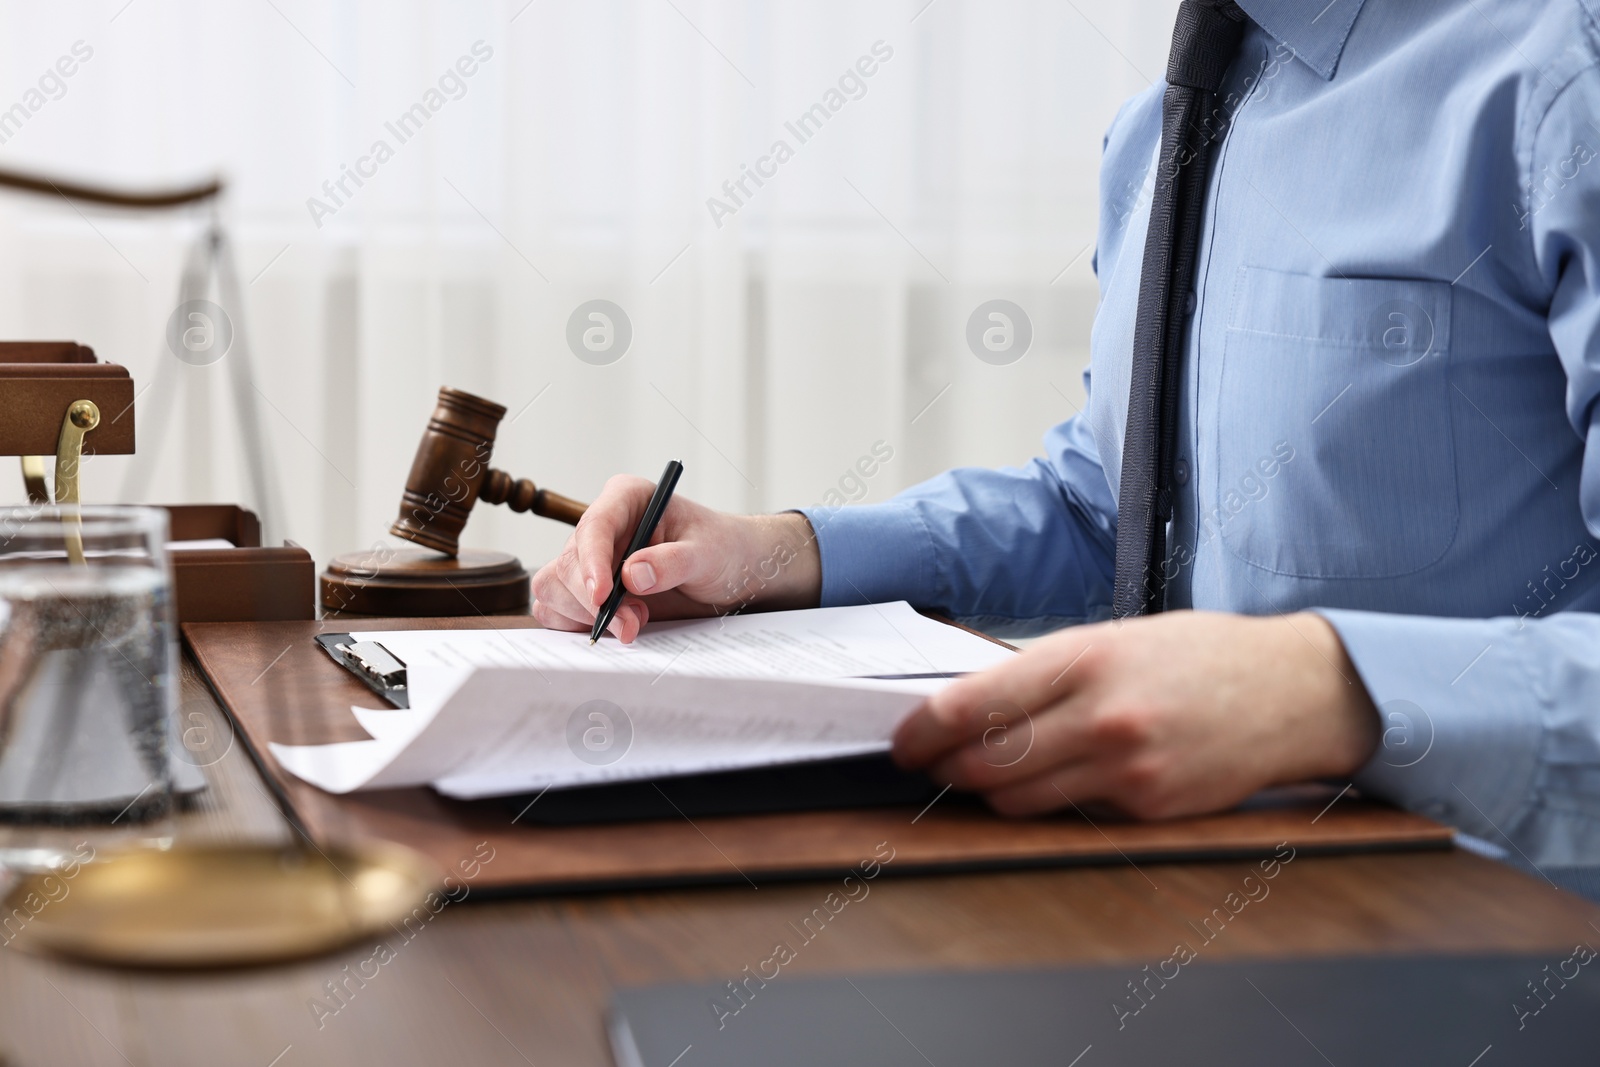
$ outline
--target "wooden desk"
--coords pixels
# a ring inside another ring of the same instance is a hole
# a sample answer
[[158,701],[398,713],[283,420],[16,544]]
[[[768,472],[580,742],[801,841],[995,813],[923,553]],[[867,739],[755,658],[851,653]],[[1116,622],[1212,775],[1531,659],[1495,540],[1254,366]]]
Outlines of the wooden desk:
[[[312,1064],[610,1064],[601,1017],[611,990],[622,984],[730,977],[764,959],[835,885],[812,882],[528,901],[467,900],[447,907],[412,940],[391,939],[392,958],[318,1025],[313,997],[337,1006],[324,987],[375,954],[371,945],[301,964],[267,970],[180,976],[105,971],[34,959],[0,947],[0,1063],[5,1066],[225,1064],[284,1067]],[[1252,863],[1221,862],[879,880],[866,898],[847,906],[784,970],[785,974],[1127,961],[1130,973],[1169,954],[1177,940],[1200,941],[1192,928],[1256,869]],[[1494,863],[1459,852],[1297,858],[1201,952],[1202,958],[1428,950],[1530,950],[1565,957],[1577,941],[1600,942],[1600,908]],[[211,784],[198,810],[180,817],[178,833],[186,839],[284,840],[290,833],[238,745],[207,769]],[[197,672],[185,663],[182,701],[226,729]]]

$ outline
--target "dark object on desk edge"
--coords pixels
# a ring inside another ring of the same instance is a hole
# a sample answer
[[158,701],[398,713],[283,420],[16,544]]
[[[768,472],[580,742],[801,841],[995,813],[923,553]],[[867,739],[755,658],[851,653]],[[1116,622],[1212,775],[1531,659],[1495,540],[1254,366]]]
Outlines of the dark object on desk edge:
[[940,790],[925,774],[900,770],[885,753],[596,785],[503,798],[519,822],[558,826],[777,813],[927,804]]
[[[349,707],[371,700],[369,690],[333,662],[311,638],[322,629],[314,622],[188,624],[182,628],[184,641],[289,820],[317,844],[379,837],[419,848],[447,870],[483,843],[497,852],[475,881],[474,896],[545,894],[682,885],[735,884],[832,876],[860,862],[880,842],[891,838],[898,853],[890,873],[908,875],[940,872],[1264,857],[1285,840],[1301,854],[1450,849],[1453,831],[1423,817],[1326,789],[1314,789],[1286,804],[1165,822],[1088,822],[1074,816],[1005,821],[977,804],[952,803],[949,795],[932,804],[576,826],[532,826],[508,816],[504,800],[456,801],[422,787],[340,795],[328,794],[286,773],[271,756],[267,743],[314,744],[366,738]],[[534,628],[529,617],[352,620],[341,620],[340,630]]]
[[[1206,961],[1204,934],[1180,933],[1190,956],[1066,969],[776,978],[783,963],[776,951],[730,981],[623,989],[614,995],[607,1026],[617,1067],[666,1067],[692,1046],[695,1067],[758,1063],[771,1067],[806,1064],[966,1067],[1002,1063],[1015,1067],[1181,1064],[1190,1067],[1320,1067],[1330,1063],[1382,1067],[1478,1063],[1492,1046],[1495,1063],[1586,1066],[1594,1062],[1595,1017],[1600,1013],[1600,983],[1572,981],[1586,961],[1572,952],[1539,955],[1352,957],[1262,962]],[[1544,1002],[1529,986],[1568,966],[1572,972]],[[816,934],[780,934],[793,956]]]

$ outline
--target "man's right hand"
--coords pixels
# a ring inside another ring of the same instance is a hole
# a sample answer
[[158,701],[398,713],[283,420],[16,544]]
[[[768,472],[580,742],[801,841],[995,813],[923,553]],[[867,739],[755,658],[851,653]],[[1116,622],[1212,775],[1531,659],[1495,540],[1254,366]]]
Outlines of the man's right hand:
[[[741,517],[713,510],[676,495],[665,510],[650,545],[631,556],[623,568],[624,598],[608,630],[624,642],[631,642],[649,619],[695,618],[743,610],[812,607],[819,603],[821,583],[820,558],[811,526],[801,513]],[[544,627],[587,632],[611,591],[617,560],[630,542],[655,487],[652,482],[631,475],[611,478],[600,495],[588,508],[560,554],[533,577],[534,615]]]

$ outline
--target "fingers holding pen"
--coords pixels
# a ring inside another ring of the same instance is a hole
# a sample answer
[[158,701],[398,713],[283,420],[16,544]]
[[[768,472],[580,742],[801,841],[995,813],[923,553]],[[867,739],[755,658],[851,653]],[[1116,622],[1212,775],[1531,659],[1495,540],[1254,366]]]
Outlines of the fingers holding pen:
[[[533,616],[547,628],[573,631],[590,630],[599,610],[599,604],[592,602],[580,564],[575,535],[556,559],[539,570],[532,580]],[[607,629],[620,639],[631,642],[649,619],[649,607],[636,597],[626,595]],[[600,596],[601,604],[610,589],[610,576],[607,575],[606,593]]]
[[645,479],[629,476],[615,476],[609,480],[601,494],[586,510],[569,542],[575,556],[572,577],[574,595],[597,611],[611,593],[614,571],[655,487]]
[[[546,628],[573,631],[589,631],[599,610],[583,602],[557,575],[546,572],[557,565],[553,564],[534,578],[533,589],[534,593],[533,616]],[[634,597],[625,597],[607,630],[625,642],[633,640],[649,619],[648,605]]]

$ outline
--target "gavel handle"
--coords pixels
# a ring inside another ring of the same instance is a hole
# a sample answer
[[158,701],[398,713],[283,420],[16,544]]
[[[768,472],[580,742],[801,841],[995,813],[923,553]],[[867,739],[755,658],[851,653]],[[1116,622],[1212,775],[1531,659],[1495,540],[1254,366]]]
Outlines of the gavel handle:
[[480,501],[492,504],[505,504],[514,512],[527,512],[575,525],[583,515],[588,505],[545,489],[538,489],[530,479],[515,479],[506,472],[491,468],[486,475],[479,494]]

